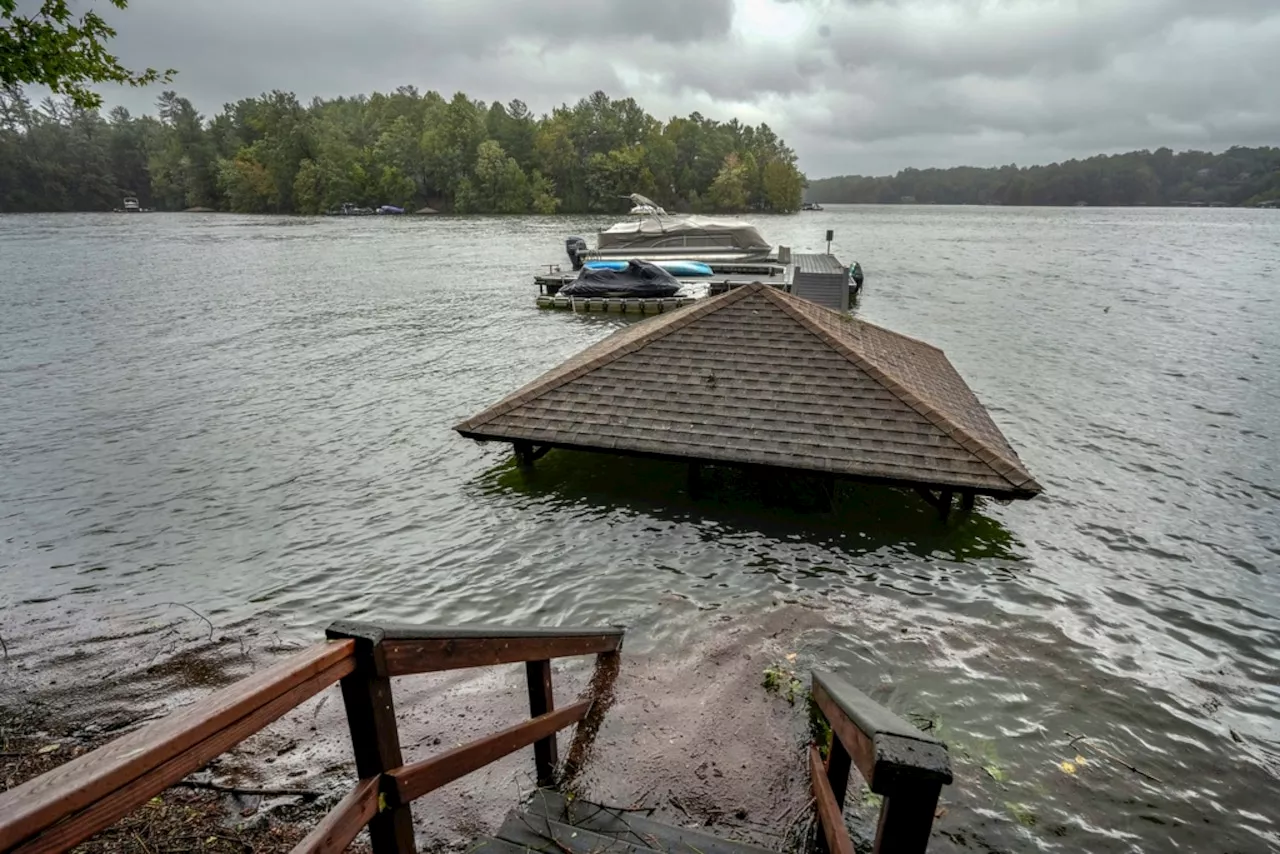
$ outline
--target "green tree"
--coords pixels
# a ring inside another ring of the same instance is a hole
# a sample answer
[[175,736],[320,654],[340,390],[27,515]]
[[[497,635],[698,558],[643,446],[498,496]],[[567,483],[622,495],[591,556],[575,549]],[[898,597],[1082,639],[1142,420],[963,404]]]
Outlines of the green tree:
[[795,167],[780,160],[769,160],[762,169],[762,182],[764,205],[769,210],[782,213],[798,210],[801,204],[803,192],[803,178]]
[[529,179],[530,205],[532,212],[540,214],[555,214],[560,206],[560,199],[556,196],[554,184],[535,169],[531,174]]
[[409,195],[426,193],[427,174],[421,146],[422,135],[409,117],[401,115],[396,117],[381,135],[375,145],[373,154],[376,160],[396,169],[399,174],[409,179],[414,186]]
[[[31,84],[44,85],[53,92],[69,96],[76,107],[83,109],[96,109],[102,104],[102,96],[88,88],[88,84],[105,82],[141,86],[160,81],[169,82],[176,71],[170,69],[162,73],[150,67],[139,73],[126,68],[107,50],[107,42],[117,34],[100,15],[91,10],[76,18],[66,0],[41,0],[39,7],[31,14],[19,13],[17,0],[0,0],[0,86]],[[108,0],[121,11],[127,7],[127,0]]]
[[416,187],[413,180],[403,173],[395,166],[387,165],[382,167],[378,175],[377,188],[377,202],[383,204],[392,204],[398,206],[404,206],[410,203],[413,198]]
[[595,153],[588,158],[585,179],[588,192],[590,209],[602,212],[617,210],[621,199],[632,193],[639,193],[647,196],[655,194],[655,182],[646,162],[645,150],[640,146],[630,146],[611,150],[606,153]]
[[320,214],[324,208],[324,188],[323,173],[321,169],[313,160],[305,159],[300,164],[294,181],[293,196],[296,212],[303,214]]
[[220,161],[218,168],[218,182],[228,200],[231,210],[240,213],[267,213],[278,209],[279,199],[276,183],[266,166],[256,159],[256,144],[232,159]]
[[724,212],[735,212],[743,210],[747,207],[749,178],[748,170],[736,153],[730,153],[725,157],[721,168],[712,182],[708,194],[710,203],[714,210]]
[[486,129],[482,115],[477,105],[460,92],[455,94],[449,103],[431,111],[425,119],[426,126],[421,143],[421,147],[427,181],[431,188],[450,198],[456,193],[461,180],[472,173],[479,144],[485,140]]
[[465,212],[496,213],[519,213],[528,211],[530,203],[528,179],[514,158],[508,157],[499,144],[493,140],[486,140],[479,145],[474,177],[462,179],[457,204],[459,210]]
[[553,182],[560,192],[561,198],[569,209],[576,210],[585,208],[586,202],[583,186],[582,163],[575,148],[570,130],[570,118],[567,110],[561,107],[544,119],[535,134],[535,156],[540,172]]

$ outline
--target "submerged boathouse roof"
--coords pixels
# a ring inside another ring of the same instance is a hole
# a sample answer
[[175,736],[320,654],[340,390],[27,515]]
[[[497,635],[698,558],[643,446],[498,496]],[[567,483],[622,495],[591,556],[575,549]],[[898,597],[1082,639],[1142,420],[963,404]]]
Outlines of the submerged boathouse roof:
[[1028,498],[1042,491],[994,422],[939,348],[755,283],[625,328],[592,346],[455,428],[464,437],[556,447],[653,455],[701,462],[774,466],[919,486],[970,491],[1007,498]]

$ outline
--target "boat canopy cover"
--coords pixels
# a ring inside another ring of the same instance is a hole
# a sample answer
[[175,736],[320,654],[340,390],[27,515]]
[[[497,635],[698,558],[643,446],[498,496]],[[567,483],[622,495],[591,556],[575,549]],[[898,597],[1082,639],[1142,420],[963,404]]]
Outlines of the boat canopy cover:
[[598,234],[597,245],[598,249],[654,248],[683,246],[745,250],[769,250],[773,246],[763,238],[755,227],[743,221],[729,218],[715,218],[692,215],[653,215],[633,221],[621,222]]
[[669,297],[675,295],[682,285],[673,275],[657,265],[645,261],[631,260],[623,270],[595,267],[584,267],[574,281],[559,291],[561,295],[577,297],[633,297],[648,298]]

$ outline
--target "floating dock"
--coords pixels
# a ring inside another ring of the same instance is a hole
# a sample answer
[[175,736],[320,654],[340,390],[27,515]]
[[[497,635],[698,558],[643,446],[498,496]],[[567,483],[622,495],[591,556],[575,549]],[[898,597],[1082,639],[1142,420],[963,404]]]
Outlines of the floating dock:
[[840,311],[848,311],[861,288],[861,277],[853,279],[851,269],[830,254],[804,254],[787,252],[785,262],[750,263],[710,263],[714,274],[709,277],[677,277],[683,287],[677,296],[666,298],[581,297],[575,298],[560,295],[561,289],[573,282],[578,274],[574,271],[565,272],[553,265],[544,273],[535,275],[534,281],[540,290],[535,302],[538,308],[589,312],[649,315],[667,312],[708,296],[717,296],[750,285],[761,284]]
[[537,308],[571,310],[576,312],[636,314],[644,315],[659,314],[677,309],[697,302],[694,296],[681,296],[662,298],[619,298],[597,297],[576,297],[538,295],[537,300]]

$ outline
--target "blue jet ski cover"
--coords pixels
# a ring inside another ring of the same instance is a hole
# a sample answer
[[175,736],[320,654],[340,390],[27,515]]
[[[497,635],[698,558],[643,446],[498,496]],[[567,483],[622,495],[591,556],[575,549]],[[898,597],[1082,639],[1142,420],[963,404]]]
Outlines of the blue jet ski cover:
[[579,297],[614,297],[657,298],[674,296],[682,285],[672,274],[656,265],[645,261],[631,260],[623,270],[583,267],[575,281],[559,290],[560,295]]

